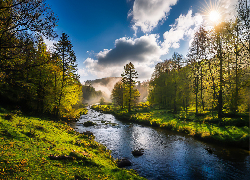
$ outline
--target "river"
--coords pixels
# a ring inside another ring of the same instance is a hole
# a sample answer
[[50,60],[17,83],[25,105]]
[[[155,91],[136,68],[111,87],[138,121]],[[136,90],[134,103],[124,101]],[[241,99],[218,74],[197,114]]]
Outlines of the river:
[[[81,133],[85,131],[89,131],[93,132],[96,141],[103,144],[112,151],[111,155],[115,158],[127,158],[132,162],[132,166],[125,167],[129,169],[135,169],[139,174],[139,175],[151,180],[180,179],[238,179],[242,180],[249,179],[250,175],[250,157],[249,152],[244,150],[230,147],[216,145],[202,142],[186,134],[169,131],[164,129],[146,126],[133,123],[127,123],[117,120],[112,114],[104,114],[91,109],[89,109],[88,115],[82,115],[80,119],[76,122],[71,124],[72,128]],[[137,157],[132,156],[131,150],[143,148],[145,153],[141,156]],[[84,127],[83,123],[87,121],[92,121],[98,124],[96,126]],[[211,155],[205,148],[211,147],[213,152]]]

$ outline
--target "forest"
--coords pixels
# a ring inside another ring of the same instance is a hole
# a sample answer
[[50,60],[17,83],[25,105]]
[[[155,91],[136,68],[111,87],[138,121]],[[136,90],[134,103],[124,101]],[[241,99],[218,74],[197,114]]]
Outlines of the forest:
[[[197,116],[202,115],[207,112],[211,112],[211,116],[219,118],[227,116],[235,116],[242,113],[245,114],[249,112],[250,90],[250,25],[249,8],[246,1],[239,1],[238,15],[235,21],[222,22],[209,29],[201,26],[195,34],[186,57],[176,52],[171,56],[173,57],[157,64],[149,84],[148,92],[149,94],[147,99],[151,106],[161,109],[168,109],[175,113],[179,111],[195,111]],[[123,107],[124,103],[120,102],[122,95],[119,96],[119,89],[122,89],[122,84],[130,86],[123,86],[135,89],[137,75],[134,67],[128,72],[127,64],[124,72],[130,77],[126,78],[121,82],[116,85],[113,92],[113,101]],[[126,90],[122,92],[129,92],[131,102],[135,100],[137,95],[133,95],[133,90]],[[127,104],[130,110],[130,103]]]
[[67,34],[63,33],[60,37],[59,41],[55,44],[53,49],[49,50],[44,42],[44,39],[52,39],[58,36],[54,30],[58,21],[52,10],[46,4],[44,0],[32,1],[6,0],[8,1],[0,1],[0,16],[1,20],[0,29],[0,102],[2,106],[20,110],[27,113],[44,114],[55,117],[74,118],[78,117],[84,110],[82,104],[82,88],[77,71],[76,57],[71,43]]

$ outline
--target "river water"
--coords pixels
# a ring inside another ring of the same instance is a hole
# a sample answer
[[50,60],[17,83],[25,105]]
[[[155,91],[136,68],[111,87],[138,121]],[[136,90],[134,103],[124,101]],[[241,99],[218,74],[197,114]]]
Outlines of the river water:
[[[104,114],[91,109],[89,109],[88,115],[82,115],[79,121],[71,124],[72,128],[81,133],[87,131],[93,132],[96,141],[105,145],[108,149],[112,150],[112,156],[115,158],[127,158],[132,162],[132,166],[125,167],[129,169],[135,169],[139,174],[139,175],[152,180],[179,179],[239,179],[241,180],[250,179],[250,156],[248,151],[229,147],[215,145],[199,141],[188,135],[174,132],[163,129],[140,125],[139,124],[122,122],[118,120],[111,114]],[[132,156],[131,150],[143,148],[145,153],[141,156],[137,157]],[[96,126],[84,127],[83,123],[87,121],[92,121],[98,124]],[[213,153],[211,154],[204,148],[211,147]]]

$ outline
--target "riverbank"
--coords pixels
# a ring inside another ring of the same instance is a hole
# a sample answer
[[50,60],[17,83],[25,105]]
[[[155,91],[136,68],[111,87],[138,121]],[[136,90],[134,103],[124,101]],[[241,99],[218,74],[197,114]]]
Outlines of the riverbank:
[[106,150],[106,147],[94,141],[94,137],[77,133],[64,122],[56,122],[46,119],[24,116],[20,114],[11,113],[0,107],[0,145],[1,149],[0,164],[0,179],[82,179],[145,179],[138,176],[134,170],[130,170],[118,168],[115,161],[110,155],[110,151]]
[[143,124],[165,128],[173,131],[182,132],[186,133],[202,140],[220,144],[224,145],[228,145],[244,149],[249,151],[249,133],[250,129],[248,125],[248,117],[244,117],[232,118],[233,117],[224,118],[221,120],[214,118],[209,114],[200,116],[195,116],[195,113],[190,112],[187,114],[184,112],[180,112],[177,114],[173,114],[166,110],[155,110],[147,108],[128,113],[126,110],[119,110],[112,106],[104,105],[93,105],[91,108],[104,113],[111,113],[117,118],[121,120],[130,121]]

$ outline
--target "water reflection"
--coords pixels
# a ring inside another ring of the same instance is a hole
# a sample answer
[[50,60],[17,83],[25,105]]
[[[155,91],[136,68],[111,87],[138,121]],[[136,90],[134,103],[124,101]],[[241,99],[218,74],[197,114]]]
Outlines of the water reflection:
[[[100,113],[90,109],[88,115],[83,115],[77,123],[73,123],[71,126],[77,130],[78,132],[89,131],[93,132],[97,141],[105,145],[108,149],[112,150],[112,156],[115,158],[128,158],[132,163],[132,167],[127,167],[137,170],[140,175],[145,177],[148,179],[228,179],[239,179],[243,180],[248,178],[250,174],[249,169],[250,156],[245,151],[237,149],[218,146],[201,142],[187,135],[164,130],[159,128],[146,127],[141,125],[126,123],[116,120],[112,115]],[[144,148],[144,155],[139,157],[134,157],[131,152],[133,150],[139,148]],[[83,123],[89,120],[94,121],[97,125],[90,127],[84,127]],[[208,153],[204,148],[208,146],[213,149],[213,154]]]

